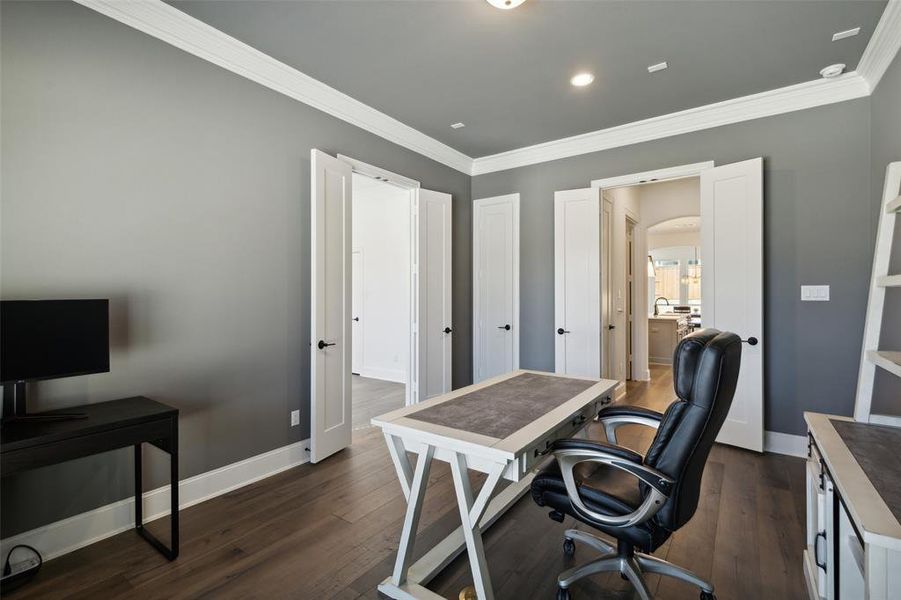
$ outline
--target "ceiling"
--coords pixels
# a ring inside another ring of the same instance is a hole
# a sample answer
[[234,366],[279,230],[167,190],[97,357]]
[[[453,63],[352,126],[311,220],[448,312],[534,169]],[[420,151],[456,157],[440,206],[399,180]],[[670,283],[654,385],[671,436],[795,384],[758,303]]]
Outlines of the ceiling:
[[[831,0],[573,1],[531,0],[511,11],[496,10],[483,0],[392,1],[172,0],[175,7],[446,144],[474,158],[819,78],[819,69],[841,61],[853,71],[886,4],[885,0]],[[581,70],[592,71],[597,79],[587,88],[572,88],[569,77]],[[832,33],[860,26],[860,35],[832,43]],[[649,75],[647,66],[668,61],[669,69]],[[458,121],[466,127],[450,129]]]
[[696,232],[700,231],[700,216],[688,216],[675,218],[655,225],[647,229],[648,234],[690,233]]

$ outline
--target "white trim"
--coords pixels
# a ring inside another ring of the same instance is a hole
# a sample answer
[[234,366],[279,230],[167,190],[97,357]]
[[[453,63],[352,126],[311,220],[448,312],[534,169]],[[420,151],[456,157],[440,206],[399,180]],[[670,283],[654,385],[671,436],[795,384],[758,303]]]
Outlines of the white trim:
[[411,190],[421,188],[420,182],[353,158],[342,154],[337,154],[337,158],[348,164],[352,167],[353,172],[392,184],[402,188]]
[[78,3],[198,57],[404,147],[469,175],[472,162],[471,158],[443,143],[279,61],[160,0],[76,0]]
[[[18,544],[27,544],[38,550],[46,560],[60,556],[127,530],[134,528],[134,498],[130,497],[2,540],[0,544],[0,553],[5,557],[9,549]],[[308,446],[309,440],[303,440],[179,481],[180,510],[186,508],[286,470],[309,462]],[[170,486],[166,485],[144,493],[143,507],[145,523],[167,515],[170,507]],[[135,543],[145,543],[135,538]]]
[[901,47],[901,0],[889,0],[883,13],[862,55],[857,67],[857,71],[867,83],[871,92],[875,90],[885,72],[888,68]]
[[[597,187],[605,189],[636,185],[646,183],[657,183],[664,181],[699,176],[701,172],[715,166],[714,161],[706,161],[695,163],[612,177],[591,180],[591,187]],[[640,222],[634,215],[633,219]]]
[[372,368],[363,366],[365,367],[361,367],[360,374],[361,377],[374,379],[404,384],[406,383],[407,374],[405,370],[399,369]]
[[901,416],[893,415],[873,414],[869,414],[869,424],[897,427],[901,427]]
[[473,161],[472,172],[473,176],[555,160],[716,127],[869,96],[870,88],[865,79],[855,71],[836,78],[815,80],[655,117],[635,122],[478,158]]
[[807,437],[802,435],[795,435],[772,431],[764,431],[764,452],[779,454],[804,458],[807,458]]
[[479,324],[481,316],[479,312],[479,304],[475,301],[480,291],[480,280],[478,270],[480,255],[480,249],[478,231],[480,214],[479,209],[485,206],[493,204],[510,203],[512,207],[513,229],[513,313],[512,318],[513,370],[518,370],[520,363],[520,253],[521,249],[520,242],[520,193],[515,193],[498,196],[473,200],[472,237],[472,305],[473,309],[472,322],[472,336],[473,374],[474,380],[478,382],[478,367],[481,357],[479,352],[480,342],[480,335]]

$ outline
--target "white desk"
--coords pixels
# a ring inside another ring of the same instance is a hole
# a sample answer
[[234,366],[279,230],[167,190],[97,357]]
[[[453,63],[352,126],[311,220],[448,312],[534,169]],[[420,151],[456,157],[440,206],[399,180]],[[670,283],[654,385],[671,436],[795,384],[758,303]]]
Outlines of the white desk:
[[[604,404],[608,404],[618,381],[584,379],[531,371],[517,371],[373,418],[372,423],[382,428],[408,504],[393,574],[378,586],[379,591],[394,599],[436,599],[441,597],[424,586],[465,549],[468,553],[478,600],[489,600],[494,597],[487,567],[481,533],[528,491],[537,466],[547,458],[544,453],[554,440],[571,437],[588,425]],[[461,527],[439,543],[414,564],[410,564],[420,514],[427,486],[430,465],[433,458],[450,463],[462,523]],[[492,385],[498,394],[497,402],[518,417],[528,414],[529,421],[500,438],[473,431],[491,429],[492,423],[474,425],[466,430],[440,423],[456,410],[474,406],[472,402],[492,402]],[[487,474],[487,479],[475,497],[471,488],[467,468]],[[511,387],[527,382],[530,399],[522,399],[521,414],[516,405],[517,399],[510,394]],[[492,499],[502,478],[513,482]],[[545,388],[548,400],[545,410],[538,408]],[[407,452],[417,455],[415,467],[410,464]],[[569,394],[566,389],[582,388]]]

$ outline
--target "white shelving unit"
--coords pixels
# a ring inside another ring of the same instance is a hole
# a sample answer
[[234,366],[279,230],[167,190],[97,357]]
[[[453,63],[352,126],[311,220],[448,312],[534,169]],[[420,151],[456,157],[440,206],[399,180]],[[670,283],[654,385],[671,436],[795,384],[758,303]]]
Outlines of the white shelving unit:
[[883,208],[880,213],[868,304],[855,405],[854,419],[860,422],[901,426],[901,416],[872,414],[871,407],[876,368],[883,369],[901,378],[901,351],[880,348],[880,336],[885,306],[885,295],[888,288],[901,287],[901,273],[892,275],[888,272],[897,216],[901,209],[901,161],[887,165],[882,204]]

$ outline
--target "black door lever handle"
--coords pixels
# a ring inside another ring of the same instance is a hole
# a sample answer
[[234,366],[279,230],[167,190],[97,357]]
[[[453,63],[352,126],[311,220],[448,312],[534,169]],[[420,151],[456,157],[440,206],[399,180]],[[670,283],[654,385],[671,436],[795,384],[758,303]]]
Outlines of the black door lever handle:
[[509,331],[511,329],[511,325],[507,324],[503,325],[505,326],[499,326],[496,328]]
[[326,347],[333,346],[337,344],[335,343],[328,343],[323,340],[319,340],[318,344],[317,345],[320,350],[324,349]]
[[445,334],[449,334],[452,333],[452,329],[449,327],[445,327],[443,331],[444,331]]
[[750,346],[754,346],[758,344],[758,339],[755,337],[751,336],[746,340],[740,340],[744,343],[748,343]]
[[565,330],[562,328],[558,328],[557,330],[557,334],[560,335],[561,335],[569,333],[571,332],[567,330]]
[[359,317],[355,317],[354,316],[353,321],[358,322],[360,321],[360,318]]

